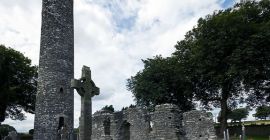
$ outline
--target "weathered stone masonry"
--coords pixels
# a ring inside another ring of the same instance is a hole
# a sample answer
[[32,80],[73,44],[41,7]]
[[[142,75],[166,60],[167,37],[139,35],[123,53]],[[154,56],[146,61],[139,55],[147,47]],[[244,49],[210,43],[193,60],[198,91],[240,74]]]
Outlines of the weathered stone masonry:
[[153,130],[150,134],[151,140],[176,140],[183,139],[184,135],[184,134],[182,130],[182,126],[181,122],[182,118],[182,114],[178,107],[174,105],[169,104],[165,104],[163,105],[159,105],[155,107],[155,111],[152,113],[150,117],[153,125],[152,126],[152,130]]
[[66,137],[73,132],[73,121],[74,99],[73,91],[70,87],[70,80],[73,79],[74,71],[74,40],[73,17],[73,0],[42,0],[42,24],[41,33],[40,56],[39,65],[38,88],[36,103],[36,109],[34,129],[35,129],[34,136],[34,140],[54,140],[59,139],[60,128],[64,128],[61,132],[65,138]]
[[194,111],[187,112],[183,114],[183,126],[185,130],[186,134],[186,138],[192,140],[209,140],[216,139],[215,130],[213,126],[214,126],[214,123],[212,119],[212,115],[208,115],[210,114],[204,111],[192,110]]
[[201,140],[206,140],[204,139],[212,140],[216,139],[215,136],[212,118],[204,111],[192,111],[184,113],[181,113],[177,106],[168,104],[156,106],[156,107],[154,112],[150,112],[145,109],[137,108],[130,108],[126,110],[118,112],[113,113],[104,111],[100,111],[96,112],[93,116],[92,130],[93,130],[92,136],[92,140]]

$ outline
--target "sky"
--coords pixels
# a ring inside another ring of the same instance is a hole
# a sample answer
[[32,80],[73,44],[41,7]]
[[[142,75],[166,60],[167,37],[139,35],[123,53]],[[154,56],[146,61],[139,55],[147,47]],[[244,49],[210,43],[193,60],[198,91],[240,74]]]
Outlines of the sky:
[[[90,66],[92,73],[92,79],[100,89],[100,95],[93,98],[93,112],[99,110],[106,105],[113,105],[117,111],[123,107],[128,106],[134,102],[132,95],[126,88],[126,80],[140,71],[143,67],[142,59],[147,59],[160,54],[165,57],[170,56],[174,50],[174,45],[179,41],[183,39],[186,32],[192,29],[196,24],[198,19],[212,13],[216,10],[224,9],[232,6],[237,0],[74,0],[75,58],[75,78],[80,78],[82,65]],[[38,65],[41,24],[41,0],[0,0],[0,44],[13,48],[21,52],[32,60],[33,65]],[[3,124],[8,124],[14,126],[20,132],[28,132],[28,130],[33,128],[34,122],[34,115],[30,114],[26,114],[27,118],[23,121],[14,121],[7,118]],[[78,120],[80,113],[80,96],[75,93],[74,127],[78,127]]]

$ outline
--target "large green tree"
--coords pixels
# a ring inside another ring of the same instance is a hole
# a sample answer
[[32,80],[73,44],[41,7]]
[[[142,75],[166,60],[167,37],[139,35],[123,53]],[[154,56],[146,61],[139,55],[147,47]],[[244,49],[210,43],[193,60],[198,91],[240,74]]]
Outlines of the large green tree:
[[270,95],[269,96],[270,76],[270,4],[270,0],[263,0],[258,2],[254,1],[238,4],[233,8],[219,11],[198,20],[197,26],[187,33],[184,40],[177,43],[176,48],[177,49],[173,57],[178,58],[178,61],[184,63],[185,69],[190,71],[190,75],[193,86],[196,99],[197,99],[206,106],[212,105],[221,108],[221,131],[225,130],[227,126],[228,109],[230,106],[235,107],[238,103],[242,101],[242,97],[250,96],[249,103],[253,103],[253,105],[260,103],[269,103]]
[[5,136],[8,136],[9,132],[14,131],[16,131],[17,132],[15,128],[9,125],[5,124],[1,125],[0,126],[0,140],[4,139]]
[[246,108],[239,108],[229,111],[228,115],[228,119],[231,119],[232,122],[240,121],[238,122],[241,123],[241,120],[245,118],[247,118],[247,117],[249,113],[248,109]]
[[21,120],[25,118],[24,113],[23,115],[23,110],[27,112],[34,113],[35,101],[36,89],[37,81],[36,83],[37,75],[37,67],[31,65],[31,60],[23,55],[23,54],[11,48],[7,48],[0,44],[0,101],[0,124],[8,117],[12,119],[17,119]]
[[255,116],[256,117],[260,119],[265,119],[270,116],[270,106],[263,105],[256,108],[256,113],[254,114]]
[[185,111],[189,110],[193,108],[192,99],[192,92],[190,89],[191,83],[189,82],[187,77],[183,74],[184,72],[180,65],[178,63],[176,59],[172,58],[164,58],[160,56],[157,56],[152,59],[143,60],[144,65],[144,69],[140,71],[134,76],[131,77],[128,81],[127,87],[133,94],[138,105],[142,106],[153,107],[156,105],[167,103],[177,104],[181,110]]

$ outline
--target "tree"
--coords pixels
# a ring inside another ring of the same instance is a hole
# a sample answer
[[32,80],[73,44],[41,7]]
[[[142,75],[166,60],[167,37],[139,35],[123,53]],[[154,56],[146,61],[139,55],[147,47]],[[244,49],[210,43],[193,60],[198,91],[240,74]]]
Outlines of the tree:
[[0,46],[0,100],[1,98],[0,107],[0,124],[8,117],[14,119],[23,120],[25,117],[22,111],[25,111],[30,113],[34,113],[35,102],[35,98],[37,86],[37,66],[31,66],[31,60],[23,55],[23,54],[11,48],[7,48],[1,44]]
[[270,106],[268,106],[262,105],[264,106],[260,106],[256,108],[255,118],[256,117],[260,119],[265,119],[270,116]]
[[113,105],[108,105],[110,106],[107,105],[102,108],[103,111],[114,112],[114,108]]
[[[236,4],[234,8],[219,11],[198,20],[197,26],[187,33],[184,40],[177,43],[175,52],[173,57],[178,58],[178,62],[183,63],[187,70],[193,84],[193,90],[195,94],[195,98],[205,105],[205,107],[211,107],[210,105],[221,108],[221,131],[225,130],[227,126],[228,107],[235,107],[239,102],[243,101],[243,97],[249,96],[249,104],[254,105],[258,105],[258,103],[269,103],[270,99],[270,66],[270,46],[270,0],[261,0],[260,2],[254,1],[244,3]],[[248,95],[243,96],[244,93]]]
[[247,118],[247,117],[249,113],[249,111],[245,108],[239,108],[235,109],[229,112],[228,115],[228,119],[231,119],[233,123],[234,122],[239,121],[240,124],[241,122],[241,120],[245,118]]
[[137,105],[145,107],[148,107],[152,108],[157,105],[161,104],[168,103],[176,104],[181,110],[185,111],[189,110],[193,108],[192,99],[192,94],[190,88],[191,84],[183,74],[181,67],[174,58],[164,58],[160,56],[157,56],[152,59],[143,60],[144,66],[144,70],[140,71],[134,76],[128,79],[127,87],[133,94],[135,98]]
[[124,107],[120,110],[122,111],[133,108],[136,108],[136,105],[131,104],[129,107]]
[[27,132],[31,135],[35,134],[34,133],[34,129],[31,129]]
[[0,126],[0,138],[1,140],[6,136],[10,133],[8,132],[15,131],[17,130],[13,127],[9,125],[5,124],[1,125]]

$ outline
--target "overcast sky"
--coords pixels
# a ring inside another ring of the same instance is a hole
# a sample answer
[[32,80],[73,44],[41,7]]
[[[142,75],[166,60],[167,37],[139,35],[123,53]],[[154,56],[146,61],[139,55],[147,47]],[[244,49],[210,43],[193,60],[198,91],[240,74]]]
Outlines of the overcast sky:
[[[126,79],[134,75],[144,67],[140,59],[150,58],[156,55],[160,54],[164,56],[169,56],[174,50],[174,46],[176,42],[183,39],[186,32],[193,28],[199,18],[211,13],[215,10],[223,9],[231,6],[236,2],[233,0],[74,0],[75,38],[75,77],[79,79],[81,72],[82,65],[90,66],[92,73],[92,78],[98,87],[100,87],[100,95],[93,99],[93,112],[102,108],[103,106],[112,104],[116,110],[120,110],[123,106],[128,106],[134,102],[132,95],[126,88]],[[41,0],[0,0],[0,44],[13,48],[21,52],[32,60],[33,64],[38,65],[41,21]],[[12,125],[20,132],[28,132],[28,130],[33,128],[34,116],[27,113],[27,119],[23,121],[14,121],[7,119],[4,123]],[[76,93],[75,98],[75,111],[74,115],[75,123],[75,127],[78,127],[78,120],[80,113],[80,98]]]

